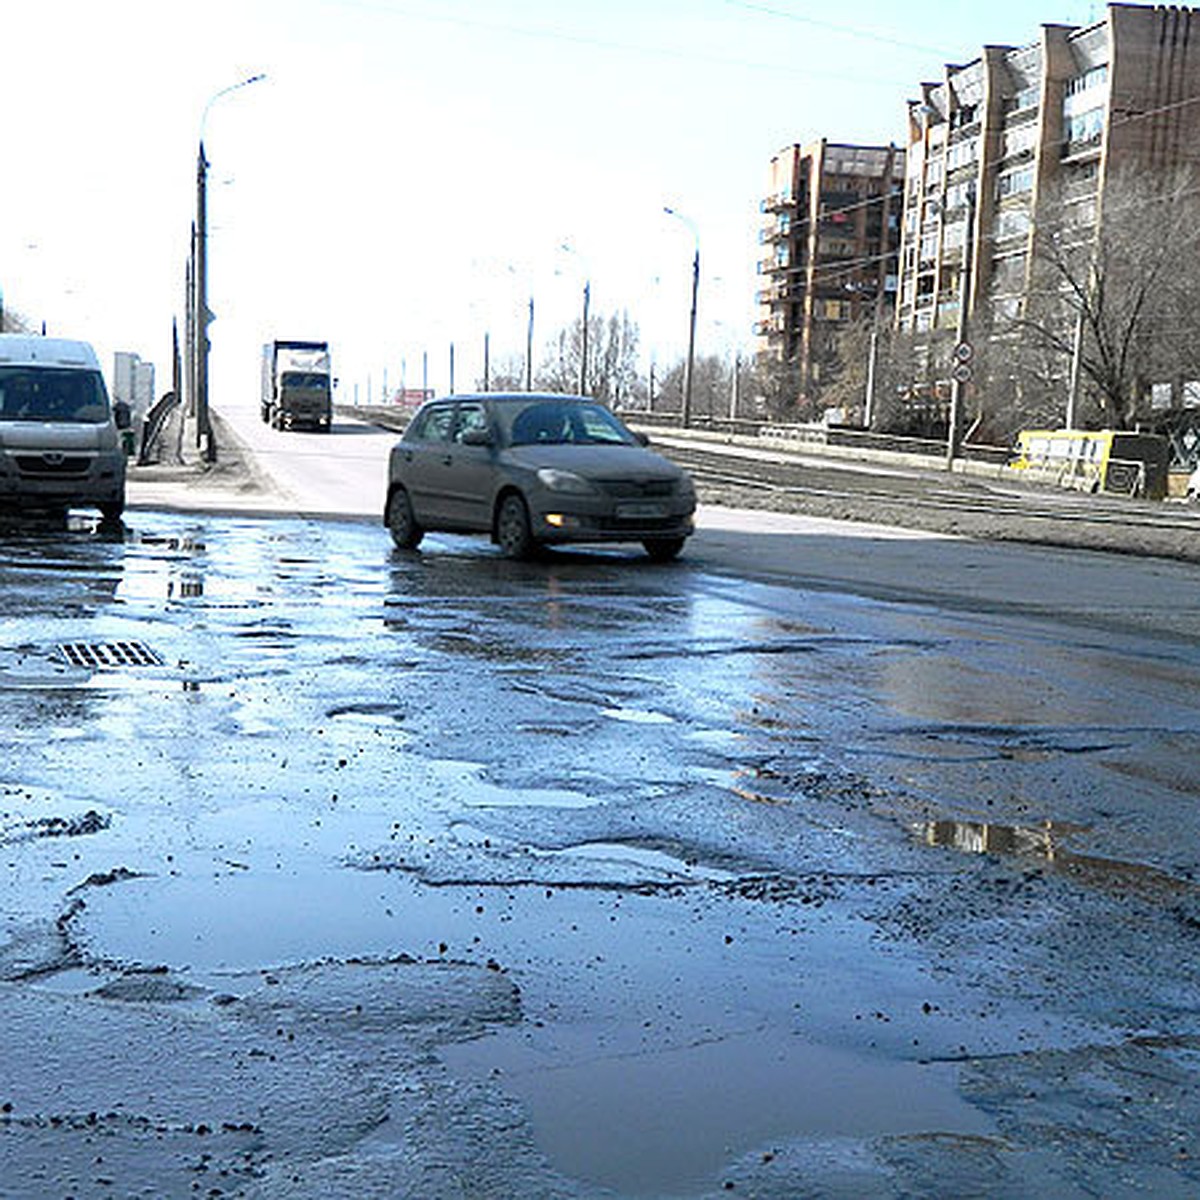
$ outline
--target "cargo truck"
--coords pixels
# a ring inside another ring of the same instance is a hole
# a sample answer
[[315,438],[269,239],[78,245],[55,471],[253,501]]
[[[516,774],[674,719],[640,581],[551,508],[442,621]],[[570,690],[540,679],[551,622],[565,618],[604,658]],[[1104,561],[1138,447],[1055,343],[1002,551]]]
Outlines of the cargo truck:
[[264,422],[279,430],[304,427],[329,432],[332,420],[332,384],[328,343],[323,341],[276,340],[264,345],[262,363],[261,417]]

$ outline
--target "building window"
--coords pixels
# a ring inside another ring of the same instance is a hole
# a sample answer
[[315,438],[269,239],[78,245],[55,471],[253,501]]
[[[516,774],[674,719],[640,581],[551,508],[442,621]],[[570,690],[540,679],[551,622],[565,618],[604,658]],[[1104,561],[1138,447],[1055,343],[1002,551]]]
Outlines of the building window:
[[952,171],[960,167],[968,165],[974,162],[977,156],[978,140],[974,138],[969,138],[950,145],[947,152],[947,168]]
[[1065,91],[1065,96],[1069,98],[1094,88],[1106,85],[1108,78],[1108,64],[1102,64],[1092,68],[1083,74],[1075,77],[1068,81]]
[[1036,84],[1022,89],[1005,100],[1005,110],[1010,113],[1024,112],[1038,107],[1040,100],[1040,89]]
[[1025,167],[1000,175],[997,181],[996,199],[1002,200],[1007,197],[1032,192],[1034,180],[1034,171],[1032,167]]
[[1029,213],[1025,210],[1020,208],[1002,210],[998,216],[996,224],[996,235],[999,240],[1028,235],[1031,223]]
[[1005,132],[1003,140],[1002,157],[1010,157],[1031,150],[1037,144],[1038,132],[1036,125],[1025,125]]
[[947,250],[960,249],[965,245],[967,224],[964,220],[945,225],[943,237],[943,247]]
[[1068,146],[1075,147],[1098,143],[1102,137],[1104,125],[1104,107],[1100,106],[1081,113],[1065,116],[1064,125],[1064,133],[1065,141]]

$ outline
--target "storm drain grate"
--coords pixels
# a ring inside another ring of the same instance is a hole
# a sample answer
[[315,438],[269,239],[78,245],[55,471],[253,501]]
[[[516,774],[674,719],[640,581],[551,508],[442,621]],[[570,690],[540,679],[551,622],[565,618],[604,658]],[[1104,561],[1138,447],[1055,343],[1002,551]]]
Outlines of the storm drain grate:
[[160,666],[164,663],[162,657],[142,642],[132,641],[88,643],[77,642],[60,644],[57,649],[69,665],[89,669],[135,666]]

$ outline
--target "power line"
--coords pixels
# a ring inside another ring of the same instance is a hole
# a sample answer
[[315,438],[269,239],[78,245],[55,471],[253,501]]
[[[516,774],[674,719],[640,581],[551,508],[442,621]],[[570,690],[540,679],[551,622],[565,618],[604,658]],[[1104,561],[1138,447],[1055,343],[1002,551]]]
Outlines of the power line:
[[825,30],[864,41],[869,41],[900,48],[935,54],[944,57],[953,53],[943,48],[910,42],[871,31],[860,27],[848,26],[791,12],[748,0],[725,0],[728,5]]
[[[325,6],[343,12],[348,8],[400,18],[527,38],[552,41],[609,51],[756,71],[767,71],[800,78],[863,82],[861,72],[824,71],[792,63],[767,62],[629,41],[571,32],[565,29],[522,25],[438,12],[418,11],[408,5],[390,3],[385,0],[323,0]],[[905,81],[873,77],[873,83],[906,86]]]

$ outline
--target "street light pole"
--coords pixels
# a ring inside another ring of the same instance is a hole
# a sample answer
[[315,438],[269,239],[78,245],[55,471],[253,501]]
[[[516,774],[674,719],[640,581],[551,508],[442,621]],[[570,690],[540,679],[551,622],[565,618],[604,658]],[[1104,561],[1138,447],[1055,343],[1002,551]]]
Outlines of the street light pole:
[[582,327],[581,342],[581,358],[579,382],[579,395],[587,395],[588,336],[589,309],[590,303],[590,280],[585,282],[583,293]]
[[531,293],[528,304],[528,316],[526,336],[526,392],[532,392],[533,368],[533,347],[535,304],[534,297]]
[[204,133],[208,113],[215,102],[229,93],[264,79],[266,75],[259,73],[219,90],[210,97],[202,113],[197,155],[197,189],[193,283],[195,290],[194,312],[195,362],[194,366],[196,439],[206,461],[213,462],[216,458],[216,447],[212,435],[208,390],[208,358],[210,346],[208,332],[211,316],[207,302],[207,173],[209,164],[205,156]]
[[684,381],[683,398],[682,425],[685,429],[690,425],[691,415],[696,321],[697,317],[698,288],[700,269],[700,257],[699,236],[695,224],[683,214],[668,206],[664,206],[664,212],[681,220],[692,232],[695,248],[693,260],[688,347]]

